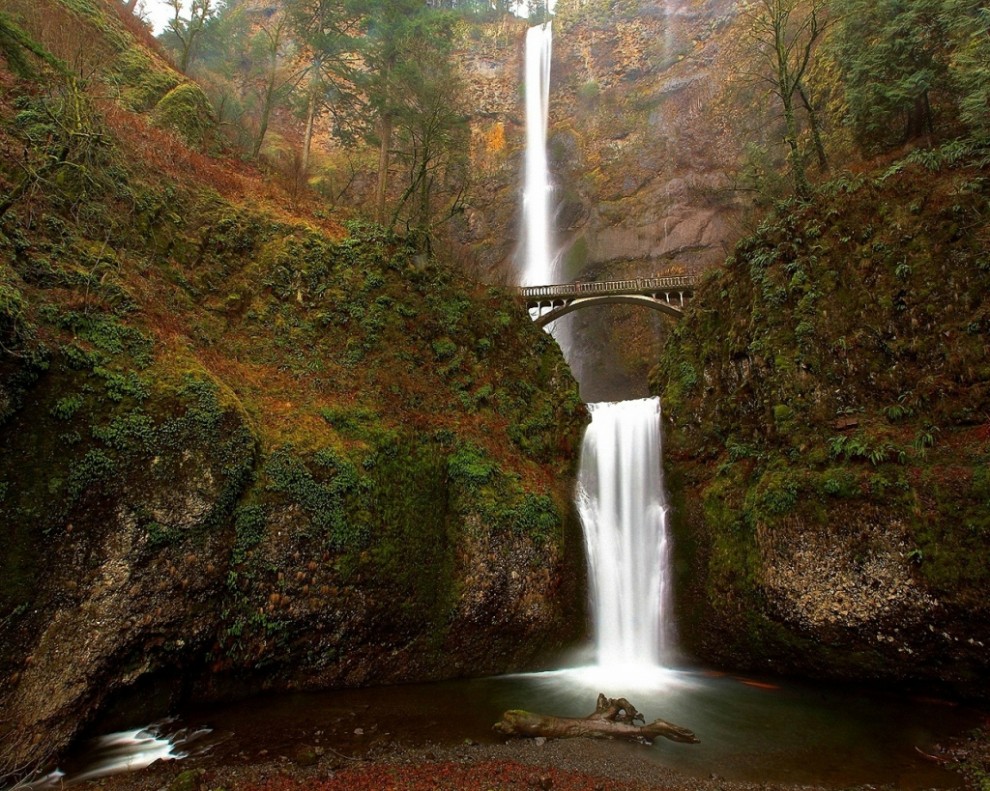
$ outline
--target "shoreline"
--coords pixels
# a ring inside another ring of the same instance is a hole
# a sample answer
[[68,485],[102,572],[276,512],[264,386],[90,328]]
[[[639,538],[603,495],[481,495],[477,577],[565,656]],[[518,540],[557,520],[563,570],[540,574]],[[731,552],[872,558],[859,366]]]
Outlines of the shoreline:
[[[265,749],[237,761],[219,760],[208,754],[179,761],[160,762],[141,770],[84,781],[88,788],[98,791],[244,791],[325,791],[374,789],[455,791],[529,789],[556,789],[560,791],[591,791],[618,788],[628,791],[832,791],[850,785],[728,780],[714,775],[699,778],[668,767],[646,754],[613,741],[580,738],[557,740],[519,739],[493,744],[424,745],[411,748],[392,741],[372,746],[363,756],[349,756],[331,748],[300,745],[294,755],[266,755]],[[953,772],[954,783],[939,788],[980,788],[979,781]],[[911,788],[911,784],[859,784],[855,788]],[[990,752],[985,734],[977,746],[984,757]],[[969,743],[966,753],[973,753],[974,745]]]

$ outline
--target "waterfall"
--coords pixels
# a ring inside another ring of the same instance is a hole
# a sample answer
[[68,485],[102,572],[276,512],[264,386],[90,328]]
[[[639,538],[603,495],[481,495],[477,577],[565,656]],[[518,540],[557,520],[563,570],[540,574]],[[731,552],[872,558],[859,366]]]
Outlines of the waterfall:
[[[661,467],[660,410],[658,399],[589,405],[593,418],[584,439],[577,497],[587,545],[598,668],[613,670],[621,665],[627,678],[631,669],[639,669],[653,675],[668,655],[669,608],[666,516]],[[552,35],[551,22],[529,28],[526,40],[525,75],[526,144],[523,203],[524,263],[520,276],[521,285],[546,285],[557,282],[551,235],[551,208],[552,188],[548,166],[547,141]],[[564,327],[553,333],[566,358],[574,367],[570,338]]]
[[553,282],[553,260],[551,236],[551,186],[546,146],[549,112],[549,92],[552,44],[552,31],[551,22],[529,28],[526,39],[525,64],[525,91],[526,139],[523,208],[524,233],[526,242],[524,265],[520,285],[545,285]]
[[577,502],[584,528],[589,568],[598,666],[651,669],[661,665],[669,653],[669,566],[665,500],[661,462],[660,403],[654,399],[588,405],[593,419],[584,437],[578,486]]

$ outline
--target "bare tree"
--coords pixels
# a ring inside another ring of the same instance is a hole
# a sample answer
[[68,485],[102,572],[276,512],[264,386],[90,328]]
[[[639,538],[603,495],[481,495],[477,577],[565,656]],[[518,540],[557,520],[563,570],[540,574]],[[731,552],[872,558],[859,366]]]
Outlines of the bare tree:
[[809,119],[809,123],[820,162],[826,164],[824,148],[821,140],[816,112],[805,87],[805,80],[816,44],[827,29],[826,0],[745,0],[741,11],[748,23],[748,37],[761,63],[758,77],[769,85],[771,92],[781,103],[785,127],[784,141],[788,148],[788,157],[795,190],[800,197],[807,197],[810,193],[810,186],[807,179],[805,158],[799,141],[800,131],[797,114],[797,102],[801,101]]
[[259,126],[252,152],[254,158],[259,155],[266,136],[272,113],[279,101],[300,79],[300,71],[292,69],[289,63],[289,25],[285,14],[281,11],[277,11],[262,25],[253,43],[259,56],[256,61],[264,64],[256,89],[260,104]]

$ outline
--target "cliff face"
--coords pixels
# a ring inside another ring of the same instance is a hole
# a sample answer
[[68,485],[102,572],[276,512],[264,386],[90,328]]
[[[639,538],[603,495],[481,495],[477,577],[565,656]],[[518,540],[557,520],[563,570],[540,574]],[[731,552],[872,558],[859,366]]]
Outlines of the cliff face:
[[[0,775],[57,750],[112,697],[181,677],[180,695],[422,680],[518,670],[583,632],[582,568],[569,488],[584,412],[559,351],[506,293],[471,284],[388,233],[356,224],[344,229],[313,214],[290,214],[286,197],[242,164],[192,152],[175,135],[39,63],[33,77],[18,78],[0,68],[0,186],[18,199],[0,218],[0,706]],[[132,41],[105,6],[79,1],[58,11],[79,27],[114,30],[115,63],[138,64],[142,85],[170,93],[178,78]],[[43,165],[45,179],[23,183]]]
[[[643,276],[670,271],[695,273],[721,261],[738,237],[738,220],[744,207],[728,175],[736,170],[740,145],[725,118],[726,76],[732,74],[727,47],[734,20],[733,4],[719,0],[700,2],[562,2],[558,4],[554,25],[549,152],[556,200],[555,235],[566,279],[599,279]],[[505,20],[497,26],[483,27],[464,43],[465,73],[472,100],[475,147],[472,160],[478,175],[472,191],[477,205],[467,214],[460,238],[491,271],[514,271],[517,214],[524,134],[522,48],[525,23]],[[557,323],[574,341],[573,365],[587,400],[646,395],[646,377],[670,324],[647,311],[604,308],[567,317]]]
[[990,613],[986,600],[990,502],[990,358],[986,341],[990,323],[986,159],[953,143],[940,151],[921,153],[872,177],[846,178],[832,183],[809,204],[783,206],[737,248],[724,270],[712,273],[652,375],[669,421],[667,462],[678,491],[677,517],[683,576],[682,626],[692,651],[717,663],[826,677],[923,682],[969,696],[987,696]]
[[733,146],[725,146],[727,130],[712,110],[728,72],[722,47],[733,20],[733,3],[710,0],[698,2],[561,3],[556,21],[551,156],[561,184],[560,225],[569,269],[576,275],[585,271],[611,268],[616,273],[651,273],[671,267],[693,273],[720,262],[735,239],[734,220],[739,207],[734,200],[728,175],[737,165]]

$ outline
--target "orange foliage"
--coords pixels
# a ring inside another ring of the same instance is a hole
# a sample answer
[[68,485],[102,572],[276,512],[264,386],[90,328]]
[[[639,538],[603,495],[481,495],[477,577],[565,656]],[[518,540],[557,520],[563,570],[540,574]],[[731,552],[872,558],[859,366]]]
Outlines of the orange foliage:
[[495,123],[486,135],[486,146],[489,153],[499,153],[503,151],[506,145],[505,126],[503,122],[500,121]]
[[153,34],[151,29],[137,16],[133,12],[128,12],[124,6],[115,0],[111,0],[108,4],[112,12],[116,13],[125,28],[139,43],[165,61],[171,64],[171,60]]
[[155,127],[146,116],[130,112],[111,101],[103,101],[101,108],[108,125],[132,161],[141,162],[148,173],[186,184],[197,184],[213,189],[232,204],[247,203],[289,223],[303,221],[333,237],[340,237],[345,234],[339,223],[316,216],[314,207],[297,203],[298,209],[292,210],[293,202],[284,190],[249,163],[233,157],[212,157],[189,148],[183,141],[168,131]]

